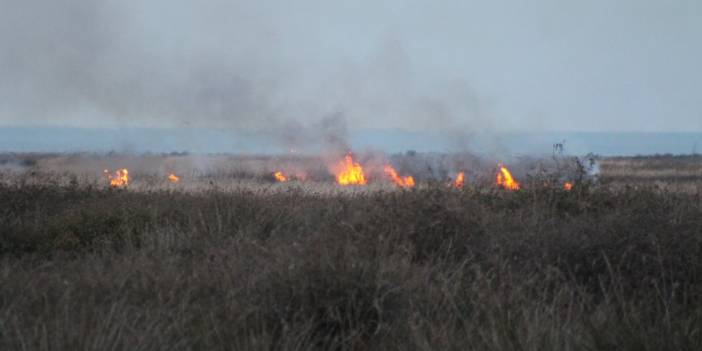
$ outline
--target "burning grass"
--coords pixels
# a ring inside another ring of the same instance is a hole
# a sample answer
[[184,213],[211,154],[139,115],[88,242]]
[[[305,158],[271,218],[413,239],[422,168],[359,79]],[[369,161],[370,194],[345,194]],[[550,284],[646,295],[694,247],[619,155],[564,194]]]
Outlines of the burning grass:
[[[538,168],[511,161],[506,173],[493,162],[465,162],[460,159],[423,159],[415,155],[371,163],[367,157],[343,158],[336,173],[312,159],[214,156],[199,173],[181,165],[196,160],[166,158],[160,163],[123,157],[90,159],[88,165],[55,155],[48,158],[34,157],[25,171],[0,174],[0,349],[113,349],[473,349],[488,350],[699,349],[702,344],[702,216],[702,190],[670,191],[678,183],[668,180],[669,188],[643,183],[621,184],[623,178],[607,178],[616,163],[604,164],[599,182],[558,173],[539,175]],[[113,187],[100,171],[108,164],[129,166],[128,185]],[[82,166],[95,174],[61,172],[53,165],[57,156],[65,164]],[[338,186],[338,177],[345,172],[365,181],[365,185]],[[287,181],[275,178],[277,170]]]
[[343,186],[350,185],[366,185],[367,183],[366,177],[362,166],[353,160],[353,157],[350,153],[345,156],[343,160],[338,163],[333,169],[338,184]]
[[465,172],[462,171],[458,173],[457,174],[453,182],[453,187],[457,188],[458,189],[462,189],[465,183]]
[[500,186],[507,190],[519,190],[520,186],[518,182],[514,180],[514,178],[509,170],[504,166],[500,164],[499,169],[496,178],[496,185]]
[[119,169],[114,172],[114,174],[109,172],[108,169],[104,170],[104,173],[107,178],[109,185],[116,188],[119,187],[126,187],[129,183],[129,173],[127,169],[123,168],[124,169]]
[[287,177],[280,171],[275,171],[273,175],[275,179],[279,182],[284,182],[288,181],[288,177]]
[[415,186],[415,179],[411,176],[400,176],[394,168],[390,165],[386,165],[384,168],[384,172],[386,173],[393,183],[400,187],[410,188]]

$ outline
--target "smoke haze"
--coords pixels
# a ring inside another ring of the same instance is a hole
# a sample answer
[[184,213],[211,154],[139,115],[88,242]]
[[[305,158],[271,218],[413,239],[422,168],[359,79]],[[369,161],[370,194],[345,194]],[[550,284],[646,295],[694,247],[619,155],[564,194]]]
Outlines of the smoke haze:
[[289,2],[277,1],[167,1],[65,0],[61,1],[1,0],[0,5],[0,126],[163,127],[279,131],[279,136],[290,149],[321,136],[343,150],[348,129],[390,129],[449,132],[456,144],[464,143],[474,132],[515,130],[628,131],[702,131],[702,48],[698,41],[702,32],[702,4],[698,1],[597,1],[575,4],[547,0],[530,3],[516,1],[478,2],[449,1],[437,4],[397,1],[359,1],[349,5],[320,1]]

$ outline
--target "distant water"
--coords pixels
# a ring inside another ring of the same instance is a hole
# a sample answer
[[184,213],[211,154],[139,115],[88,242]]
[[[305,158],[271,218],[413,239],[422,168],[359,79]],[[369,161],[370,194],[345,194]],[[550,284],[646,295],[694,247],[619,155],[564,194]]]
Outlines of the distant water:
[[[410,150],[425,152],[471,151],[481,154],[516,155],[534,155],[551,154],[554,143],[565,142],[566,153],[577,155],[592,153],[600,155],[643,155],[668,153],[675,154],[686,154],[702,152],[702,133],[543,132],[539,133],[519,133],[466,135],[414,132],[395,130],[358,130],[349,133],[349,142],[355,150],[372,149],[395,153]],[[246,153],[267,154],[286,153],[292,147],[273,134],[261,133],[246,133],[229,130],[201,129],[142,129],[138,128],[118,129],[40,128],[5,127],[0,129],[0,152],[106,152],[157,153],[180,152],[203,153]],[[321,147],[319,141],[310,140],[300,152],[314,152]]]

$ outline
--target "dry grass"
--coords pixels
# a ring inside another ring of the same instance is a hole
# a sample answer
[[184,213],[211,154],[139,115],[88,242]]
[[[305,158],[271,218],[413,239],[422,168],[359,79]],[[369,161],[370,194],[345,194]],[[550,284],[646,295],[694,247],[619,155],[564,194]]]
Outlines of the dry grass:
[[683,156],[662,155],[660,156],[620,157],[601,159],[600,164],[602,172],[601,181],[613,187],[628,187],[653,186],[673,192],[697,193],[702,191],[702,156],[695,155]]
[[373,191],[323,191],[250,179],[252,185],[228,188],[212,186],[193,191],[163,187],[122,190],[70,181],[69,174],[46,178],[32,182],[4,181],[0,187],[0,350],[250,350],[336,349],[377,350],[698,350],[702,345],[702,192],[673,192],[649,186],[624,187],[583,183],[568,193],[556,187],[530,186],[516,193],[472,185],[461,191],[446,188],[442,183],[425,183],[418,189],[403,192],[378,185]]

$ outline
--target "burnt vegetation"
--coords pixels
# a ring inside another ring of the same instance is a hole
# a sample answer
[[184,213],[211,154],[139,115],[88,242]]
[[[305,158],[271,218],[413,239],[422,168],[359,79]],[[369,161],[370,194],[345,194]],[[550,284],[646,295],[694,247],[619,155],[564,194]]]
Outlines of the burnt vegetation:
[[192,193],[173,191],[133,192],[128,190],[56,185],[3,185],[0,189],[0,349],[104,350],[201,349],[426,349],[530,350],[563,349],[696,350],[702,345],[702,201],[700,194],[670,193],[657,188],[614,190],[582,183],[569,192],[558,188],[534,188],[513,192],[479,188],[449,189],[440,185],[411,190],[316,195],[293,187],[285,191],[245,190]]

